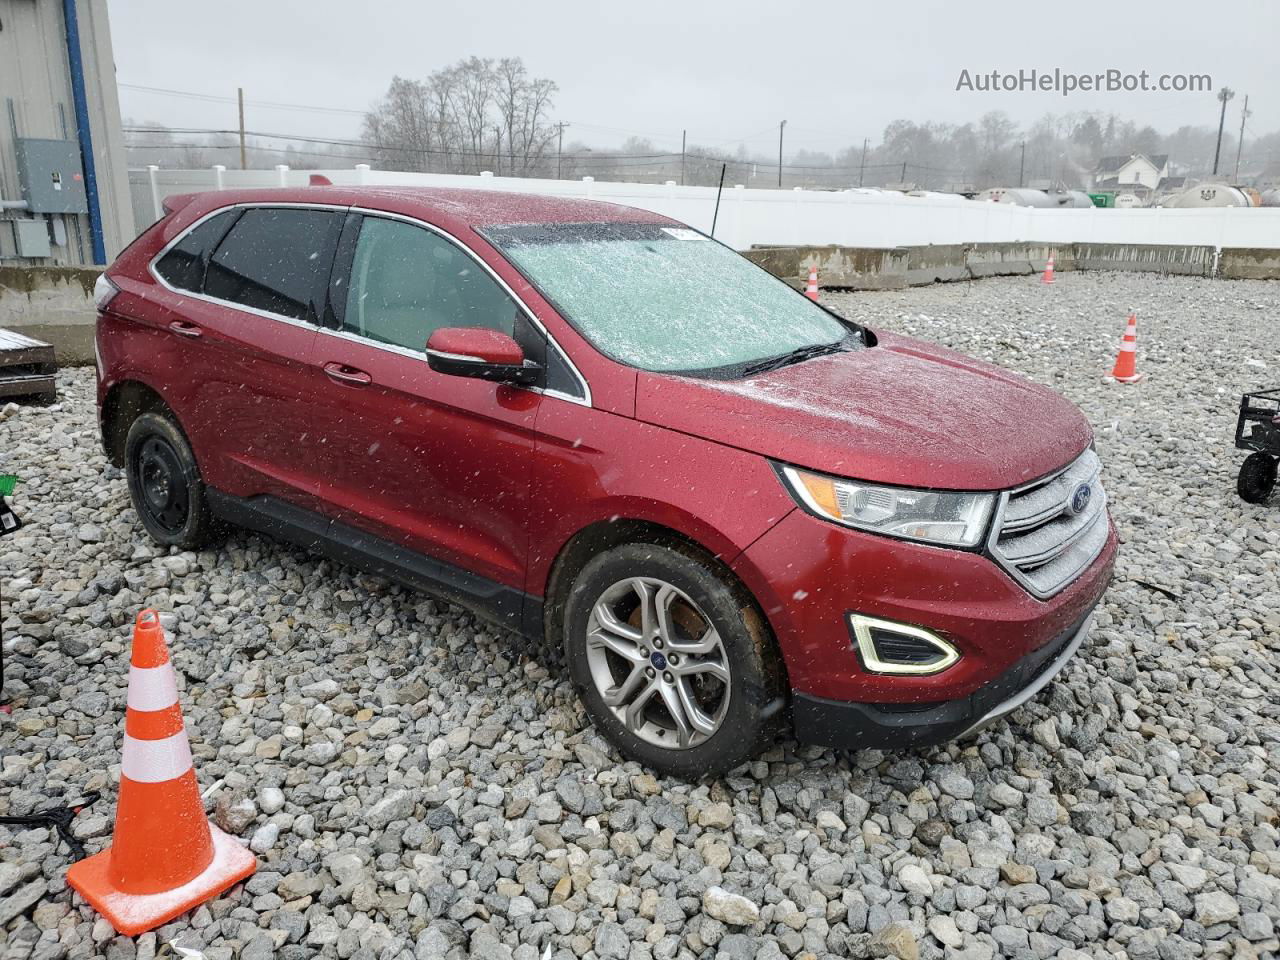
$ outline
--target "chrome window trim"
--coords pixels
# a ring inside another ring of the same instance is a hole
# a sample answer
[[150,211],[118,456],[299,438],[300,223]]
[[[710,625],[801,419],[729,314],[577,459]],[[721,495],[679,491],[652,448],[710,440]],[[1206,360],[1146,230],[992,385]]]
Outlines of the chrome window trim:
[[222,213],[236,209],[287,208],[347,212],[398,220],[424,228],[440,236],[457,247],[480,266],[513,300],[529,320],[544,335],[549,348],[557,353],[576,380],[583,392],[581,397],[539,387],[516,387],[590,408],[593,404],[589,383],[572,360],[529,307],[494,270],[458,239],[441,228],[415,217],[391,212],[356,206],[295,201],[259,201],[232,204],[211,210],[190,224],[161,248],[148,262],[147,269],[152,278],[163,288],[171,293],[324,334],[425,362],[425,352],[370,340],[342,330],[332,330],[323,326],[173,286],[156,269],[158,263],[176,245],[201,224]]
[[427,356],[450,360],[479,364],[483,364],[486,362],[475,356],[453,353],[431,348],[427,348],[425,352]]
[[225,212],[237,209],[264,208],[291,208],[310,209],[339,212],[346,212],[349,208],[344,205],[278,201],[234,204],[214,209],[194,221],[167,243],[148,263],[148,272],[157,283],[165,289],[179,296],[192,298],[202,302],[228,307],[252,315],[313,331],[319,329],[317,324],[196,292],[172,285],[157,270],[158,262],[191,232],[208,220]]

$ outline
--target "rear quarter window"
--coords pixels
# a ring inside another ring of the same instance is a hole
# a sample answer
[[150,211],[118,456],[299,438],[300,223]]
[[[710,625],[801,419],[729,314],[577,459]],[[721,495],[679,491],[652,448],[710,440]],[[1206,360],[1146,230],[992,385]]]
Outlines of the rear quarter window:
[[200,223],[179,240],[156,264],[156,273],[170,286],[182,290],[197,293],[202,292],[208,258],[240,211],[227,209]]
[[334,249],[342,221],[342,213],[324,210],[280,208],[249,208],[243,213],[219,245],[209,262],[204,289],[206,295],[239,305],[298,320],[315,321],[328,282]]

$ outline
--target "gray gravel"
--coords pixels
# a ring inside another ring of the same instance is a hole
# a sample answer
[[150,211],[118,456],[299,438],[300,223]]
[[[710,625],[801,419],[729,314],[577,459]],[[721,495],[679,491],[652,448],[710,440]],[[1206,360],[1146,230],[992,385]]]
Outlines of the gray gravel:
[[[951,345],[1027,373],[1077,401],[1093,421],[1124,549],[1090,643],[1045,695],[972,743],[919,752],[842,754],[784,743],[722,781],[699,785],[657,779],[619,757],[593,732],[552,659],[446,605],[256,537],[236,535],[216,551],[165,555],[140,534],[119,472],[107,467],[97,444],[90,369],[62,375],[60,404],[0,413],[0,466],[23,474],[16,505],[29,526],[0,542],[9,718],[0,718],[0,812],[20,813],[95,788],[106,797],[76,821],[92,851],[110,839],[130,620],[147,603],[177,616],[173,652],[202,785],[221,784],[209,799],[210,814],[259,852],[260,872],[242,887],[136,942],[117,937],[64,887],[67,856],[44,829],[0,831],[0,940],[5,956],[151,958],[173,937],[213,958],[557,958],[1006,957],[1254,958],[1279,954],[1280,629],[1277,513],[1236,499],[1231,441],[1237,393],[1280,378],[1275,345],[1280,284],[1066,273],[1051,290],[1025,277],[826,299],[852,316]],[[1140,387],[1103,385],[1130,305],[1139,308]]]

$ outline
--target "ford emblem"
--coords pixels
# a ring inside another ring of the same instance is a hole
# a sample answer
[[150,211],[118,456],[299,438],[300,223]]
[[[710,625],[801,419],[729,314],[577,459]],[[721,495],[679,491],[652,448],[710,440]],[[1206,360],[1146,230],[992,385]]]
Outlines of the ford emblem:
[[1092,495],[1092,490],[1090,484],[1086,483],[1082,483],[1075,490],[1072,495],[1068,505],[1069,514],[1078,515],[1084,512],[1090,502]]

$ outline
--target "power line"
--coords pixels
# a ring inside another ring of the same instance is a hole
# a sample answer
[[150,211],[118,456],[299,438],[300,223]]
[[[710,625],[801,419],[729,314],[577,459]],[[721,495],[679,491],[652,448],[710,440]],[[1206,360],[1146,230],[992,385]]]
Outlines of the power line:
[[[312,137],[261,131],[246,131],[246,135],[271,140],[279,140],[333,146],[356,147],[375,153],[396,153],[423,156],[457,157],[464,155],[477,155],[476,151],[385,145],[350,139]],[[637,166],[678,161],[680,154],[672,152],[645,154],[628,154],[591,151],[590,153],[565,155],[565,159],[577,165],[609,166]],[[125,133],[150,134],[195,134],[221,136],[238,136],[239,130],[188,127],[180,128],[165,128],[150,126],[129,126],[124,128]],[[765,164],[762,160],[742,160],[702,154],[686,153],[687,160],[721,163],[742,167]],[[807,171],[817,175],[841,176],[845,174],[844,167],[798,164],[784,164],[784,170]],[[958,175],[963,171],[906,160],[908,167],[913,170]],[[866,170],[899,168],[904,161],[866,164]],[[159,147],[163,144],[129,144],[138,147]],[[221,145],[205,144],[208,148],[217,148]],[[776,169],[776,165],[770,164],[771,169]]]
[[[214,103],[237,104],[235,97],[169,88],[119,82],[119,88],[151,94]],[[363,117],[373,111],[347,108],[246,99],[245,104],[273,109],[358,116]],[[674,141],[673,134],[637,130],[571,120],[570,125],[581,129]],[[770,132],[771,128],[761,133],[716,142],[713,147],[729,143],[744,143]]]
[[[237,98],[233,97],[179,90],[168,88],[153,87],[119,82],[120,88],[154,94],[202,101],[233,104],[237,103]],[[370,111],[345,108],[309,105],[260,100],[245,100],[247,104],[274,109],[293,110],[312,112],[364,116]]]

